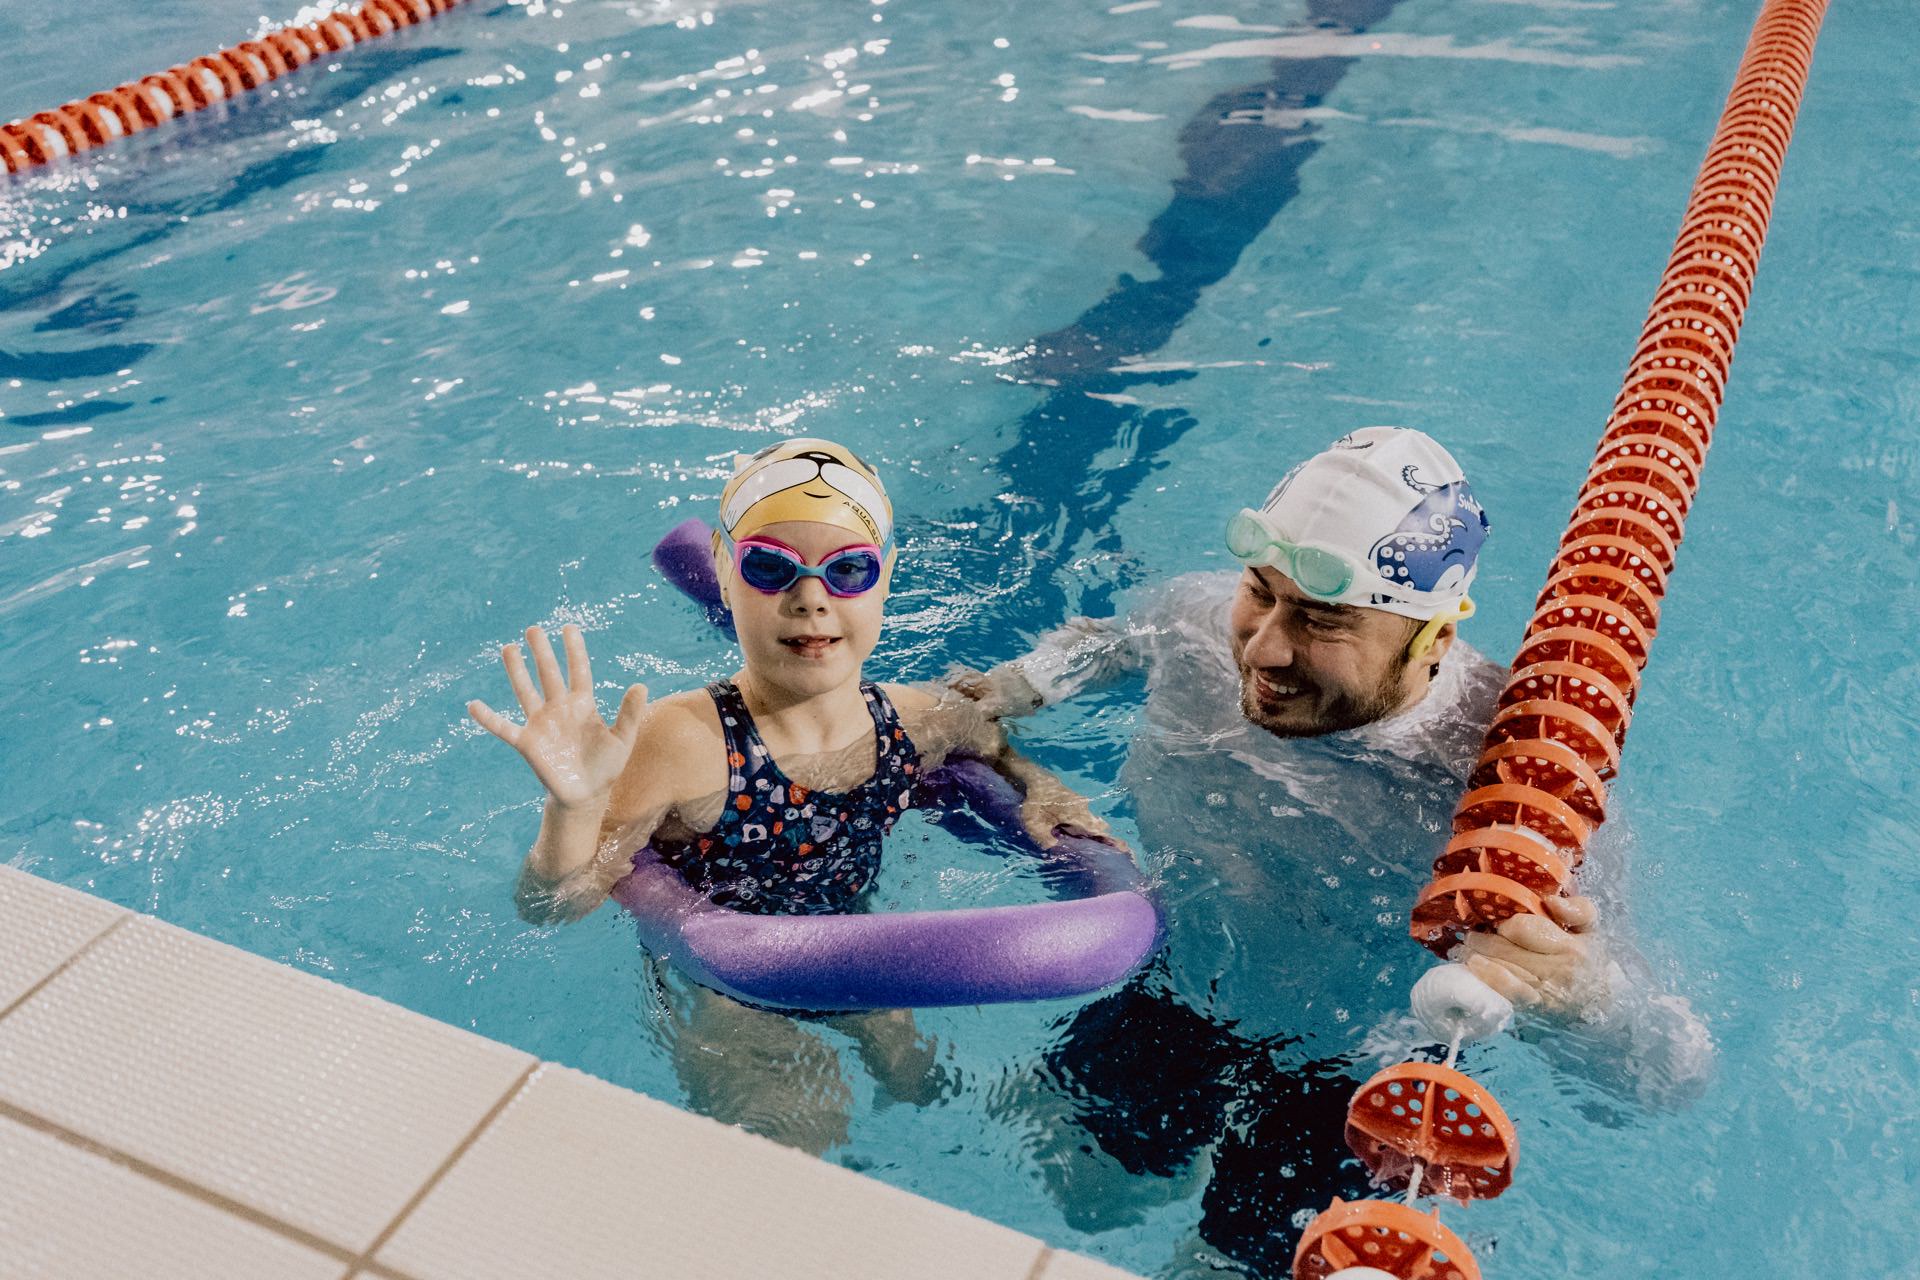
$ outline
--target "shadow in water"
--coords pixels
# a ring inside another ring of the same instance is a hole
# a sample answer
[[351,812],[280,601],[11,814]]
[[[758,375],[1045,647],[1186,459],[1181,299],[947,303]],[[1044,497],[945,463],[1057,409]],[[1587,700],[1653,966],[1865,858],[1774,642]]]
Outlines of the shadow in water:
[[[954,520],[976,522],[976,538],[993,545],[1024,544],[1038,565],[1017,606],[1028,626],[1058,622],[1070,605],[1081,613],[1106,612],[1114,594],[1132,583],[1124,562],[1102,578],[1075,582],[1071,595],[1058,569],[1069,557],[1122,551],[1111,529],[1112,517],[1196,422],[1183,409],[1151,409],[1110,399],[1143,384],[1165,385],[1194,375],[1184,372],[1128,372],[1122,364],[1160,350],[1194,309],[1203,291],[1230,275],[1244,251],[1299,190],[1299,173],[1320,147],[1319,126],[1297,114],[1324,102],[1357,59],[1325,57],[1273,60],[1264,79],[1216,95],[1189,120],[1180,133],[1182,172],[1174,181],[1172,199],[1146,230],[1137,246],[1160,272],[1156,280],[1121,273],[1110,290],[1069,325],[1035,339],[1022,373],[1050,390],[1018,423],[1015,439],[996,461],[1013,501],[958,513]],[[1307,28],[1358,34],[1385,18],[1398,0],[1311,0]],[[1007,618],[982,610],[950,636],[952,654],[963,661],[988,662],[1011,656],[993,648],[1009,631]],[[1099,456],[1117,448],[1123,460],[1101,466]]]

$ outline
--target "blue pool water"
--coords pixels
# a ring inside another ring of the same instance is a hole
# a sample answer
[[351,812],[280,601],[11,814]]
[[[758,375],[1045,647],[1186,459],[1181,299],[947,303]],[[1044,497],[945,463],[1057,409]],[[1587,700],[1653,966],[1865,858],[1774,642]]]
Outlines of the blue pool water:
[[[605,687],[684,688],[730,671],[733,657],[649,571],[643,553],[672,522],[709,511],[732,453],[799,431],[846,439],[885,471],[907,545],[878,670],[909,679],[1013,657],[1042,630],[1167,575],[1216,566],[1219,525],[1294,460],[1362,424],[1423,425],[1462,458],[1495,523],[1469,636],[1497,659],[1511,654],[1617,384],[1756,6],[1712,0],[1347,0],[1085,4],[479,2],[247,101],[0,190],[0,859],[653,1094],[683,1102],[631,931],[610,910],[565,931],[524,926],[508,893],[539,808],[522,765],[462,718],[469,697],[504,698],[496,648],[530,622],[586,626]],[[1522,1132],[1522,1175],[1503,1199],[1446,1213],[1492,1276],[1916,1275],[1905,1226],[1920,1218],[1920,899],[1916,533],[1920,533],[1919,168],[1904,4],[1837,4],[1821,42],[1726,404],[1614,798],[1636,833],[1631,923],[1659,978],[1707,1017],[1721,1056],[1707,1095],[1678,1111],[1624,1103],[1579,1069],[1509,1037],[1470,1059]],[[1077,1002],[927,1013],[956,1091],[928,1108],[881,1104],[856,1066],[851,1137],[834,1159],[1154,1277],[1215,1274],[1193,1241],[1207,1161],[1062,1185],[1045,1067]],[[13,118],[255,33],[258,3],[112,0],[80,27],[39,6],[0,9],[0,117]],[[1389,985],[1357,972],[1309,1003],[1288,987],[1239,1014],[1248,1038],[1339,1040],[1310,1005],[1389,1019],[1422,958],[1358,885],[1327,885],[1320,928],[1376,934]],[[1116,781],[1138,719],[1136,686],[1043,716],[1027,743],[1139,837]],[[902,827],[884,890],[904,905],[1011,900],[1037,891],[1019,871],[923,825]],[[1233,937],[1248,905],[1197,893],[1177,908]],[[1291,849],[1284,816],[1248,840],[1274,860]]]

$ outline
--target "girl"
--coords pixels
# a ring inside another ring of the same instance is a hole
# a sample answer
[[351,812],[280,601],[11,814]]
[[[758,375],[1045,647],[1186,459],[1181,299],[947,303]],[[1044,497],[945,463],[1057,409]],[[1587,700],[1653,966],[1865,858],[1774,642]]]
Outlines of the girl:
[[[861,667],[877,641],[894,558],[892,509],[875,472],[842,446],[819,439],[793,439],[735,461],[714,540],[715,568],[737,630],[744,666],[733,678],[649,704],[643,685],[629,687],[611,728],[597,710],[584,638],[576,626],[564,627],[565,676],[543,631],[528,629],[538,688],[517,645],[503,646],[502,660],[526,721],[516,725],[477,700],[467,708],[478,724],[519,751],[548,792],[540,833],[522,868],[516,899],[524,916],[535,921],[578,919],[603,903],[637,847],[649,843],[715,902],[760,914],[811,914],[857,910],[878,869],[883,836],[915,801],[917,780],[952,753],[983,757],[1026,792],[1021,820],[1036,841],[1051,845],[1056,827],[1107,835],[1081,798],[1009,748],[1002,731],[964,699],[862,681]],[[829,1052],[791,1020],[682,982],[676,1055],[696,1107],[817,1152],[845,1137],[845,1084],[815,1080]],[[899,1099],[925,1100],[932,1067],[932,1047],[917,1038],[908,1012],[828,1018],[849,1035],[881,1085]],[[775,1084],[802,1092],[782,1101]]]

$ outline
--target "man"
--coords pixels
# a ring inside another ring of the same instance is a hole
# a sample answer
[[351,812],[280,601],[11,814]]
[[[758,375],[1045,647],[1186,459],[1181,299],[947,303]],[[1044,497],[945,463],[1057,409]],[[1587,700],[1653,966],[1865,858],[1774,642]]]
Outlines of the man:
[[[1290,471],[1258,510],[1242,510],[1227,530],[1239,574],[1194,574],[1168,582],[1123,620],[1075,620],[1043,639],[1034,654],[958,683],[994,711],[1016,716],[1144,674],[1147,702],[1122,773],[1146,848],[1158,854],[1170,940],[1153,967],[1120,992],[1087,1006],[1061,1027],[1042,1072],[1065,1102],[1079,1128],[1060,1126],[1048,1170],[1067,1209],[1111,1200],[1083,1185],[1114,1171],[1179,1180],[1211,1164],[1198,1230],[1206,1245],[1258,1274],[1285,1274],[1294,1212],[1367,1190],[1342,1141],[1346,1101],[1375,1058],[1401,1058],[1417,1038],[1404,1029],[1405,995],[1427,961],[1404,937],[1405,912],[1429,872],[1506,675],[1458,639],[1488,522],[1455,460],[1431,438],[1411,429],[1366,428]],[[1659,1099],[1696,1088],[1709,1057],[1704,1034],[1683,1003],[1657,993],[1629,948],[1602,943],[1593,902],[1576,897],[1465,943],[1460,959],[1509,1000],[1579,1023],[1583,1057],[1624,1067],[1628,1092]]]

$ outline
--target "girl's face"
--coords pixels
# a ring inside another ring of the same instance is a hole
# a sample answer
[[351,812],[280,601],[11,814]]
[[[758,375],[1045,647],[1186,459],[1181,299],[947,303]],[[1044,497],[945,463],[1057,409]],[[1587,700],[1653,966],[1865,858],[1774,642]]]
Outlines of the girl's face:
[[[891,573],[883,572],[878,585],[858,596],[834,596],[817,577],[801,577],[779,594],[767,594],[739,580],[724,540],[718,555],[725,598],[733,614],[745,664],[754,679],[805,697],[817,696],[858,682],[862,665],[877,643]],[[819,566],[837,551],[861,543],[859,538],[838,526],[792,520],[764,526],[751,536],[786,547],[808,565]]]

